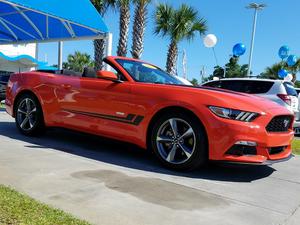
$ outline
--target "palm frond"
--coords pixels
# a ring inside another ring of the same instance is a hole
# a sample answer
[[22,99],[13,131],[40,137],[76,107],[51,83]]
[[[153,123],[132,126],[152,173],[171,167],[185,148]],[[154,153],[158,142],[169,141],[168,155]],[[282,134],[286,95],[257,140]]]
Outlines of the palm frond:
[[202,18],[201,19],[197,19],[199,20],[195,22],[189,30],[187,30],[186,37],[186,39],[190,41],[190,40],[194,40],[192,39],[194,38],[196,33],[199,32],[200,36],[205,34],[208,28],[206,22],[207,21]]
[[104,16],[108,9],[108,8],[115,9],[117,5],[117,1],[119,0],[91,0],[91,2],[99,13],[103,16]]
[[160,34],[163,36],[165,36],[170,32],[172,24],[172,19],[174,15],[174,10],[171,5],[165,4],[159,4],[156,9],[155,15],[154,17],[155,21],[155,25],[154,34]]
[[185,4],[182,4],[179,9],[175,9],[171,6],[167,4],[159,4],[156,9],[155,16],[155,25],[154,34],[164,36],[169,36],[171,43],[169,47],[166,67],[168,72],[175,74],[177,58],[178,56],[178,43],[185,39],[192,40],[197,33],[201,33],[199,34],[202,35],[207,31],[207,24],[204,18],[198,18],[198,11],[192,7]]

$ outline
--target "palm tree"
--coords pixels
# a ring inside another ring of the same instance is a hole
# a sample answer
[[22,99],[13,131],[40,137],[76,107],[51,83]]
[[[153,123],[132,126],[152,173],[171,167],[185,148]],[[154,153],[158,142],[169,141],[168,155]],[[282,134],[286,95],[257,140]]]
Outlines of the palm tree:
[[[97,70],[101,70],[103,66],[103,61],[105,46],[105,40],[101,39],[97,39],[95,40],[94,41],[94,53],[95,69]],[[116,6],[116,0],[91,0],[92,3],[102,17],[104,17],[104,16],[107,11],[109,7],[115,8]]]
[[267,67],[264,72],[260,74],[260,78],[275,79],[279,79],[278,73],[281,68],[282,70],[285,66],[285,63],[283,62],[278,62],[280,63],[276,63],[271,66]]
[[283,62],[276,63],[271,66],[266,68],[264,72],[260,74],[261,79],[262,78],[279,79],[278,73],[280,69],[285,69],[291,73],[292,73],[293,77],[293,82],[295,82],[297,78],[296,75],[300,70],[300,60],[299,58],[297,62],[294,66],[290,67],[288,66],[286,62],[282,61]]
[[156,24],[154,33],[158,36],[159,34],[164,37],[167,36],[170,38],[171,44],[170,42],[167,58],[166,69],[168,73],[176,74],[176,67],[178,55],[178,43],[184,39],[191,40],[194,38],[195,34],[199,32],[201,36],[207,31],[207,27],[206,22],[203,18],[198,18],[198,12],[193,8],[184,4],[182,4],[180,8],[176,10],[171,6],[167,4],[158,4],[155,14],[155,22]]
[[213,79],[213,77],[226,78],[247,77],[248,68],[248,64],[240,65],[239,62],[239,57],[234,56],[230,58],[228,63],[226,64],[224,68],[220,66],[215,66],[214,69],[213,74],[208,78]]
[[286,66],[285,64],[287,70],[291,72],[293,76],[293,80],[291,81],[296,82],[297,78],[297,74],[300,70],[300,59],[298,59],[296,64],[293,66],[289,67],[286,62]]
[[191,83],[195,86],[199,86],[199,83],[197,79],[193,78],[190,82]]
[[118,47],[117,54],[119,56],[126,56],[127,54],[128,34],[129,34],[130,14],[130,0],[118,0],[117,3],[117,5],[120,11],[120,30]]
[[92,67],[94,66],[94,62],[92,61],[91,56],[85,53],[82,53],[78,51],[77,51],[73,54],[68,55],[67,62],[64,62],[63,65],[64,69],[68,69],[73,70],[79,72],[83,72],[84,68],[87,67]]
[[138,59],[140,58],[143,51],[144,45],[143,47],[144,41],[144,37],[146,26],[146,19],[148,11],[147,12],[147,7],[151,0],[133,0],[133,2],[136,6],[135,11],[134,21],[133,32],[133,40],[131,53],[133,58],[137,58]]

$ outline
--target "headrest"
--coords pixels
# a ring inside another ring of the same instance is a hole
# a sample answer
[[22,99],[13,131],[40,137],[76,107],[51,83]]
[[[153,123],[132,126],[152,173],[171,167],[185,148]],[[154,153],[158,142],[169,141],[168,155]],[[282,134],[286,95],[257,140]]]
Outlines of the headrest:
[[82,77],[97,78],[97,76],[96,72],[94,68],[93,68],[88,67],[84,68],[84,71]]

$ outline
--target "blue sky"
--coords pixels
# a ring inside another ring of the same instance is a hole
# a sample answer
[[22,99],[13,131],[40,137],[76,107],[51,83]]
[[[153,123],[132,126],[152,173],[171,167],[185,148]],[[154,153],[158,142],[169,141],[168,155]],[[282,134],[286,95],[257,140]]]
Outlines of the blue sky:
[[[148,61],[165,69],[166,56],[168,48],[169,42],[168,38],[162,38],[153,34],[153,16],[156,2],[166,2],[176,7],[183,3],[193,6],[199,11],[199,14],[207,20],[209,29],[207,33],[212,33],[216,35],[218,39],[218,43],[215,48],[218,60],[221,66],[227,63],[232,51],[233,45],[240,42],[245,44],[247,48],[247,52],[240,59],[241,64],[248,63],[253,17],[253,11],[245,8],[251,1],[247,0],[178,0],[174,1],[168,0],[157,0],[149,6],[148,23],[145,39],[145,47],[142,59]],[[300,30],[298,24],[298,17],[300,6],[300,0],[261,0],[268,5],[266,9],[259,13],[258,20],[252,70],[254,74],[258,74],[263,71],[266,67],[280,60],[277,54],[279,47],[283,45],[289,45],[292,54],[300,55]],[[211,49],[204,48],[202,37],[198,36],[191,42],[184,41],[180,43],[179,48],[181,52],[184,48],[187,52],[188,66],[188,75],[189,79],[194,78],[200,79],[200,70],[204,66],[206,70],[206,75],[211,74],[216,63]],[[91,41],[64,42],[64,61],[68,54],[72,53],[76,50],[93,55],[93,46]],[[50,65],[57,64],[57,43],[40,44],[39,49],[39,59],[43,60],[47,59]],[[114,34],[113,49],[115,55],[118,41],[119,17],[118,13],[109,11],[104,18],[110,30]],[[179,54],[179,73],[181,73],[181,63],[182,53]],[[131,35],[129,41],[129,53],[131,46]],[[130,32],[132,31],[132,24]]]

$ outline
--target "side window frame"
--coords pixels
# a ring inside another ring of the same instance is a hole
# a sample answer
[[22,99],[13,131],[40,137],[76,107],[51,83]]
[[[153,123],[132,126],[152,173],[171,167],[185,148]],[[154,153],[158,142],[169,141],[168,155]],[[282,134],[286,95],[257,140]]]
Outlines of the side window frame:
[[126,77],[115,65],[105,58],[104,60],[103,58],[103,62],[104,62],[110,66],[115,70],[117,71],[118,75],[118,77],[120,80],[125,82],[129,80],[126,78]]

